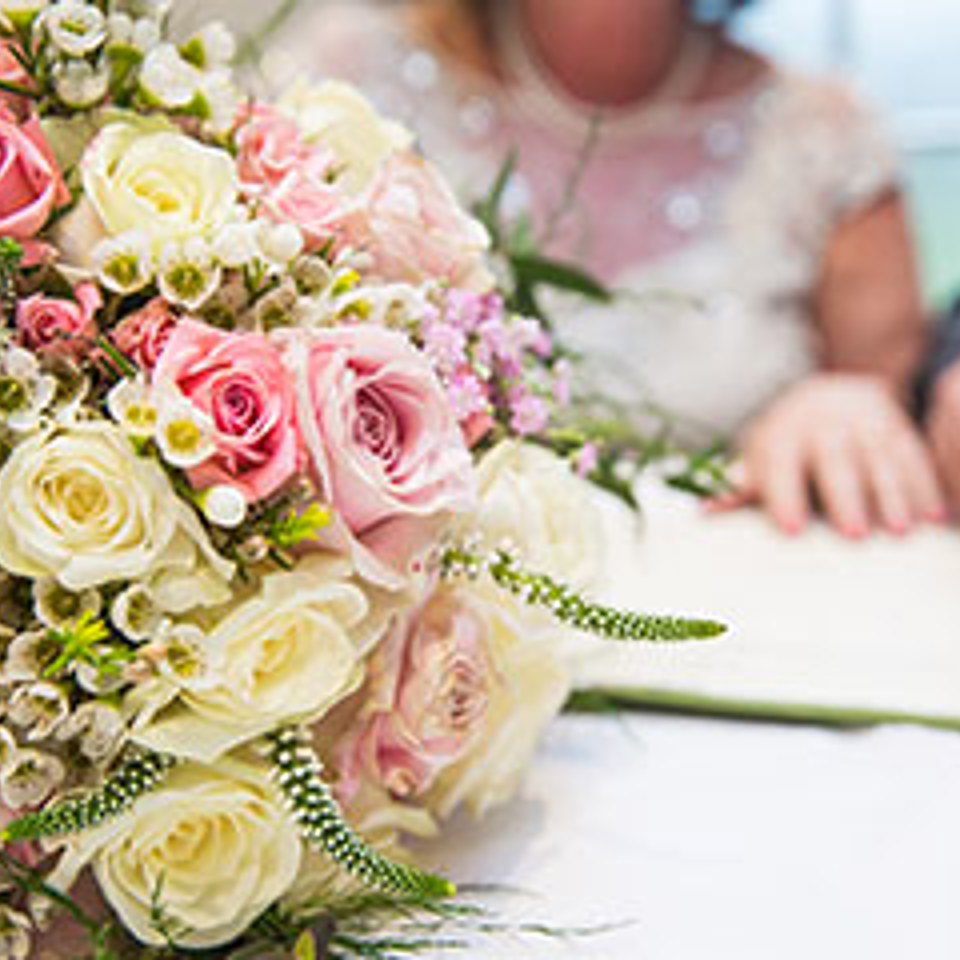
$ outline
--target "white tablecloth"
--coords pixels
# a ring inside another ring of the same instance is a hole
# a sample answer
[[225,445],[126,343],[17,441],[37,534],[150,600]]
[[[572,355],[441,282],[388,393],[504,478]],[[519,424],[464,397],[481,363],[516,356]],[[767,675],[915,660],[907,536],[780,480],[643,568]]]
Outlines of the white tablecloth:
[[456,878],[522,887],[526,894],[497,895],[489,901],[506,917],[572,927],[623,922],[629,925],[606,933],[560,941],[535,937],[492,936],[456,955],[483,958],[586,958],[600,960],[958,960],[960,946],[960,735],[906,727],[885,727],[856,732],[651,715],[617,717],[567,716],[552,728],[519,798],[478,825],[461,820],[432,854]]

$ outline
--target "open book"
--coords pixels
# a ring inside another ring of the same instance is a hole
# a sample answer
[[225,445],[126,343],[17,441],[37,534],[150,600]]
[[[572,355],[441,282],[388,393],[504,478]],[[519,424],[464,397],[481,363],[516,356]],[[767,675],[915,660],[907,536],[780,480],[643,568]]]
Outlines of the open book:
[[726,621],[731,631],[716,642],[593,649],[578,673],[578,687],[603,688],[624,702],[700,712],[852,724],[901,720],[960,729],[960,530],[927,527],[905,538],[878,535],[859,543],[845,541],[821,524],[796,539],[780,535],[763,515],[753,511],[709,518],[695,500],[659,489],[642,490],[643,515],[635,518],[613,501],[602,503],[612,555],[604,589],[605,599],[650,612],[701,614]]

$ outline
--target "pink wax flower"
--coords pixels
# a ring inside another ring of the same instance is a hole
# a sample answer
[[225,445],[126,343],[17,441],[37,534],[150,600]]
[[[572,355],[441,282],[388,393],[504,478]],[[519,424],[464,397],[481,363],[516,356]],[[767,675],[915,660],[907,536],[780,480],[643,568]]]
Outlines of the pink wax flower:
[[102,304],[102,297],[97,287],[91,283],[82,283],[74,290],[75,300],[35,294],[20,301],[17,306],[16,323],[23,344],[30,349],[40,352],[53,353],[78,359],[90,352],[96,340],[98,332],[95,316]]
[[157,296],[141,308],[123,319],[110,334],[111,339],[115,346],[144,370],[149,372],[154,369],[178,321],[177,317],[163,298]]
[[24,244],[29,260],[35,260],[38,247],[30,242],[43,228],[56,208],[70,201],[70,196],[37,117],[32,115],[20,123],[6,104],[0,104],[0,235],[10,236]]
[[340,779],[337,789],[346,803],[355,794],[363,778],[378,784],[398,798],[412,798],[427,790],[441,771],[464,755],[483,726],[487,713],[492,668],[488,652],[488,626],[482,611],[455,589],[439,588],[419,611],[399,620],[371,660],[367,696],[355,727],[347,734],[338,751]]
[[385,280],[418,283],[428,280],[445,280],[452,285],[472,289],[489,289],[493,281],[484,264],[484,255],[489,245],[489,237],[481,224],[462,209],[445,181],[429,163],[409,151],[391,155],[378,169],[361,202],[362,216],[351,226],[353,243],[373,255],[375,271]]
[[278,490],[299,470],[302,447],[297,427],[294,391],[278,351],[261,333],[227,333],[193,320],[183,320],[174,328],[154,370],[152,381],[160,387],[173,385],[193,405],[209,417],[215,428],[216,454],[189,473],[190,481],[198,489],[222,483],[239,488],[250,503],[260,501]]
[[361,575],[392,589],[403,585],[425,552],[435,543],[451,514],[473,505],[472,463],[442,386],[426,358],[400,332],[372,326],[348,326],[286,334],[288,361],[296,372],[300,426],[315,480],[322,495],[337,511],[333,531],[351,552]]

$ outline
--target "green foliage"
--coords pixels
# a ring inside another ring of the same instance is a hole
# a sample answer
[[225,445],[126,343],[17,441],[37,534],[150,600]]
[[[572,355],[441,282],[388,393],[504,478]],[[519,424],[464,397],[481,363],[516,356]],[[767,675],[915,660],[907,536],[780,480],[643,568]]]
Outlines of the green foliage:
[[474,579],[485,574],[496,584],[528,605],[545,609],[564,624],[605,639],[625,641],[670,642],[713,639],[723,634],[727,628],[714,620],[643,614],[630,611],[622,611],[590,601],[571,588],[547,575],[525,570],[514,555],[505,550],[496,550],[487,556],[464,547],[450,548],[442,558],[442,573],[448,577],[464,576]]
[[271,521],[266,534],[267,538],[272,544],[281,549],[290,549],[304,542],[316,539],[321,530],[329,524],[331,519],[330,511],[317,503],[312,503],[300,512],[293,508]]
[[321,766],[312,749],[298,731],[287,727],[269,736],[270,757],[275,773],[275,778],[308,842],[320,851],[324,852],[348,872],[369,885],[390,893],[415,895],[431,898],[451,897],[456,891],[453,884],[441,877],[390,860],[368,846],[347,824],[329,788],[321,776]]
[[13,820],[0,834],[0,843],[27,841],[76,833],[94,828],[129,809],[137,799],[159,786],[176,761],[168,755],[144,752],[131,754],[108,776],[100,787],[72,797],[67,797],[44,808]]

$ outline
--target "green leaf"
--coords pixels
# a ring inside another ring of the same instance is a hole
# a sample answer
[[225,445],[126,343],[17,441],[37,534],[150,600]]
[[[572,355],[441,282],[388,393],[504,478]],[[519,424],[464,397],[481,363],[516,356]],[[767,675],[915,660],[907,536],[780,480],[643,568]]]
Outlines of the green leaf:
[[531,285],[544,285],[580,294],[586,298],[601,302],[611,302],[612,294],[608,288],[585,271],[573,264],[540,256],[535,254],[515,254],[510,257],[511,265],[519,280]]
[[476,216],[492,235],[495,243],[500,234],[500,208],[506,189],[516,170],[518,155],[514,148],[508,154],[498,172],[487,196],[474,205],[473,211]]
[[317,952],[316,941],[311,931],[306,930],[299,936],[294,947],[294,956],[295,960],[317,960]]

